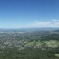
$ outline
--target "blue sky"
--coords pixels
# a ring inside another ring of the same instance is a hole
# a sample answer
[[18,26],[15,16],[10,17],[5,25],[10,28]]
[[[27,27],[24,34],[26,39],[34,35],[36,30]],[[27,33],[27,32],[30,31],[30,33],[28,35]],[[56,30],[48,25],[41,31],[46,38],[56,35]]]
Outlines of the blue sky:
[[0,0],[0,28],[21,28],[36,27],[59,27],[59,0]]

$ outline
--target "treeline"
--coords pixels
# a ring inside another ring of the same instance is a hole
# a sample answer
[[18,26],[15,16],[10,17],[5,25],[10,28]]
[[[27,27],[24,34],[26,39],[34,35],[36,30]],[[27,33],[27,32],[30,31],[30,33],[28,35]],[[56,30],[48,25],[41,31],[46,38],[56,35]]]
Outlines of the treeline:
[[47,50],[42,50],[38,48],[33,49],[35,48],[27,48],[23,50],[19,50],[15,47],[13,48],[7,48],[3,50],[0,49],[0,51],[2,51],[0,54],[0,59],[59,59],[59,58],[55,57],[54,53],[55,55],[55,53],[59,53],[59,47],[55,49],[51,48],[47,48]]

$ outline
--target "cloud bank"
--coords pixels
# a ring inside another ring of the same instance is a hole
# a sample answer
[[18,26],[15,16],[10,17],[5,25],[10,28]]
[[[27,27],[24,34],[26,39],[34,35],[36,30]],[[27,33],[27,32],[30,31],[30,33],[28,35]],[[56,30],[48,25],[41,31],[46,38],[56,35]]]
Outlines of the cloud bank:
[[21,26],[24,28],[37,28],[46,27],[59,28],[59,20],[55,20],[45,21],[36,21],[38,20],[34,21],[30,23],[23,25]]

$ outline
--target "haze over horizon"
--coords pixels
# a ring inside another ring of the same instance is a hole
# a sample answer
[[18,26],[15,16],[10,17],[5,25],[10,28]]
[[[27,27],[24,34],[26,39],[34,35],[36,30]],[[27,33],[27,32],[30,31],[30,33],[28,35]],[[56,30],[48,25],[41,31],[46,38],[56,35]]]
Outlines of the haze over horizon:
[[39,28],[48,27],[55,28],[59,28],[59,0],[0,0],[0,28]]

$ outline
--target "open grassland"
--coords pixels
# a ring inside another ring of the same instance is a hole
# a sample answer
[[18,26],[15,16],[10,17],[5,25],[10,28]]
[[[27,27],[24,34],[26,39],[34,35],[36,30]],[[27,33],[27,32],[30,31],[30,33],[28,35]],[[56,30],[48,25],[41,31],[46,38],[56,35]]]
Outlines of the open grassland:
[[55,54],[56,57],[59,57],[59,54]]
[[35,40],[31,42],[26,42],[28,43],[24,45],[26,46],[30,46],[29,47],[33,46],[37,46],[42,47],[42,46],[47,47],[55,48],[59,47],[59,41],[55,40],[42,41],[35,41]]

